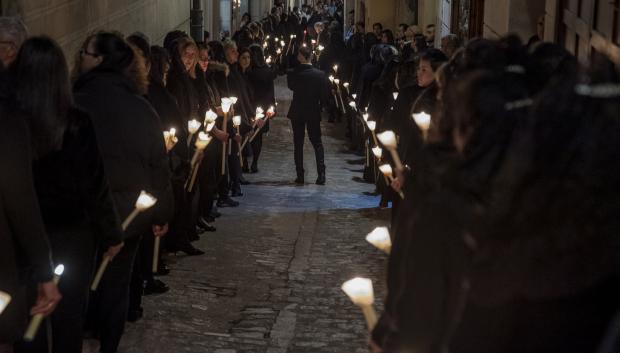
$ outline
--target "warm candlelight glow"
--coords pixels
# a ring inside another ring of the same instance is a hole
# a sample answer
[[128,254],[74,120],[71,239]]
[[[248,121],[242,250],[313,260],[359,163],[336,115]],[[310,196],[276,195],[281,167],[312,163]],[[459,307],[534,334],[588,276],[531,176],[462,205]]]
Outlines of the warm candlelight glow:
[[335,78],[333,77],[335,76],[331,75],[327,78],[329,78],[330,82],[334,83]]
[[207,124],[206,128],[206,132],[211,132],[215,125],[215,122],[211,122]]
[[291,39],[295,38],[295,35],[291,34],[290,37]]
[[268,115],[271,116],[275,115],[275,108],[274,106],[270,106],[267,112]]
[[312,39],[311,42],[313,45],[316,44],[316,40],[314,39]]
[[376,123],[377,125],[376,121],[367,121],[367,125],[370,131],[373,132],[374,132],[376,128]]
[[376,227],[372,232],[367,235],[366,240],[373,245],[379,249],[389,254],[391,250],[392,245],[390,235],[387,227]]
[[140,194],[135,204],[135,208],[140,211],[143,211],[153,206],[157,201],[157,199],[153,196],[143,190]]
[[382,158],[382,154],[383,152],[382,148],[381,148],[377,146],[377,147],[372,148],[372,151],[374,155],[377,159],[381,159]]
[[368,113],[364,113],[362,116],[365,122],[368,122],[369,116],[369,114]]
[[232,105],[233,105],[237,103],[238,99],[237,97],[233,96],[229,97],[230,101],[231,99]]
[[208,124],[216,121],[217,117],[217,114],[212,110],[208,110],[205,114],[205,123]]
[[201,124],[198,120],[194,119],[191,119],[193,120],[188,121],[188,130],[190,134],[190,135],[194,135],[198,130],[200,128]]
[[280,43],[281,46],[284,47],[286,43],[284,42],[286,41],[281,40]]
[[352,101],[350,103],[349,101],[349,106],[354,109],[356,109],[356,102]]
[[304,43],[303,42],[302,47],[307,47],[306,43]]
[[221,99],[221,104],[222,110],[224,113],[228,113],[229,112],[231,107],[233,104],[232,100],[230,98],[226,98],[226,97]]
[[263,48],[267,48],[268,47],[268,43],[266,42],[263,43]]
[[65,268],[63,264],[59,264],[54,270],[54,274],[57,276],[61,276],[64,272]]
[[335,71],[337,74],[338,69],[338,65],[337,64],[333,66],[334,73]]
[[334,83],[337,85],[341,84],[340,83],[340,80],[338,79],[334,79]]
[[357,277],[344,283],[342,286],[342,290],[346,293],[355,305],[362,306],[371,306],[374,301],[374,293],[371,279],[361,278]]
[[384,132],[377,135],[377,137],[379,140],[386,148],[391,149],[395,149],[397,148],[397,144],[396,137],[393,131],[389,130]]
[[234,116],[232,120],[233,124],[233,126],[238,127],[241,125],[241,116]]
[[11,296],[7,293],[0,291],[0,315],[1,315],[11,301]]
[[256,108],[256,115],[263,114],[264,112],[263,108],[259,106],[259,107]]
[[388,164],[384,164],[380,166],[379,169],[386,177],[390,178],[393,176],[393,172],[392,167]]
[[357,94],[352,94],[353,99],[356,99],[357,98]]
[[272,62],[272,57],[270,56],[266,59],[266,63],[269,64],[273,63]]
[[210,142],[211,140],[211,136],[210,136],[206,133],[201,131],[198,136],[198,138],[195,143],[195,147],[200,150],[204,150]]
[[317,49],[320,51],[323,51],[324,50],[324,46],[320,45],[319,45]]
[[397,92],[393,92],[393,96],[394,100],[397,100],[399,93]]
[[348,82],[344,82],[343,85],[344,87],[348,89],[349,85],[349,83]]
[[282,52],[282,51],[279,47],[276,51],[277,54],[281,54]]
[[424,132],[428,131],[430,127],[431,121],[431,116],[423,111],[424,112],[418,113],[413,115],[414,120],[420,129]]

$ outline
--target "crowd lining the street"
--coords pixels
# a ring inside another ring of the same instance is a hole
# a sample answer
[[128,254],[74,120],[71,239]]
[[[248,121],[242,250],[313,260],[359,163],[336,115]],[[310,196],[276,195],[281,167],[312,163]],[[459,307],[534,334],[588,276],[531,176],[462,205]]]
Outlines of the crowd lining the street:
[[[102,353],[117,352],[126,322],[142,318],[141,296],[169,290],[159,278],[167,274],[166,253],[204,254],[191,244],[205,231],[212,231],[222,208],[239,206],[246,173],[258,173],[262,143],[269,130],[269,120],[279,114],[273,80],[299,65],[300,54],[324,73],[325,90],[321,108],[331,128],[345,130],[350,151],[364,157],[363,182],[374,183],[383,209],[391,204],[391,244],[384,311],[368,339],[374,352],[546,352],[609,352],[605,337],[612,334],[620,293],[618,270],[620,237],[620,75],[610,59],[596,54],[586,67],[562,47],[533,37],[527,44],[512,34],[495,40],[475,38],[463,44],[452,34],[435,41],[435,27],[400,24],[395,34],[377,22],[368,33],[364,22],[353,22],[354,12],[344,14],[341,0],[288,10],[279,5],[258,22],[245,13],[239,30],[218,40],[196,41],[180,30],[168,33],[162,46],[152,45],[146,35],[99,31],[86,38],[70,66],[56,41],[44,36],[30,37],[19,19],[0,17],[0,165],[0,290],[11,297],[10,303],[0,296],[0,352],[34,352],[81,353],[83,337],[99,338]],[[30,314],[51,317],[29,343],[22,339]],[[96,288],[90,288],[100,263],[108,264]],[[323,162],[317,156],[318,185],[326,184]],[[53,265],[63,264],[66,272],[55,278]],[[303,167],[297,167],[297,182],[303,185]]]

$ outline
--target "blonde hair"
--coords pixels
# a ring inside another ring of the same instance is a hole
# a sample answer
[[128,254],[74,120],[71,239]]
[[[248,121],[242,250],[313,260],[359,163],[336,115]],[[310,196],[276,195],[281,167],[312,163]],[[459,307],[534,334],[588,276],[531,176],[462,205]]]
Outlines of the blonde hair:
[[191,68],[188,73],[191,78],[194,79],[196,78],[196,65],[198,62],[199,53],[199,49],[197,45],[194,40],[188,37],[181,37],[176,40],[177,42],[177,49],[179,57],[182,58],[184,53],[188,48],[193,47],[196,51],[197,54],[195,56]]

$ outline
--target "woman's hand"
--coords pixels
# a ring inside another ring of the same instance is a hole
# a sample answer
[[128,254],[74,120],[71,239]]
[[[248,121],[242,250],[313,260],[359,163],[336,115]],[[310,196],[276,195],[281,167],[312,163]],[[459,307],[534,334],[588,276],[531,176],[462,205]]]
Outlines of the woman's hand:
[[38,284],[38,291],[37,300],[35,304],[30,311],[31,315],[40,314],[44,316],[48,316],[53,312],[60,300],[61,300],[62,296],[58,290],[57,286],[52,280],[47,282],[41,283]]

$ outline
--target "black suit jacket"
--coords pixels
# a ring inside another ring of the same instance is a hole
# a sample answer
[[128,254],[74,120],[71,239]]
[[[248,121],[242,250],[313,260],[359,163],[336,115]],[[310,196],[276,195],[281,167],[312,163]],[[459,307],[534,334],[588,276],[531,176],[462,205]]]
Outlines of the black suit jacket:
[[328,106],[328,81],[324,73],[310,65],[303,64],[290,71],[287,75],[288,86],[293,92],[293,99],[288,114],[288,119],[302,121],[321,120],[321,106]]

